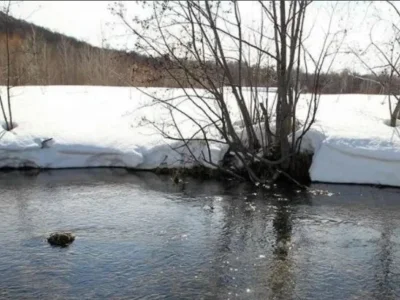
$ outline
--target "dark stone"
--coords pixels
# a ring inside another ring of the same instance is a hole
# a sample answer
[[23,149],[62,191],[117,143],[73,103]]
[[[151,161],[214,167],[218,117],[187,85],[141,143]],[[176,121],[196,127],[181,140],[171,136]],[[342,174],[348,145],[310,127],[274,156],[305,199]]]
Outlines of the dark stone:
[[52,233],[47,239],[50,245],[56,246],[65,247],[69,245],[75,240],[75,236],[71,233],[65,232],[55,232],[57,233]]

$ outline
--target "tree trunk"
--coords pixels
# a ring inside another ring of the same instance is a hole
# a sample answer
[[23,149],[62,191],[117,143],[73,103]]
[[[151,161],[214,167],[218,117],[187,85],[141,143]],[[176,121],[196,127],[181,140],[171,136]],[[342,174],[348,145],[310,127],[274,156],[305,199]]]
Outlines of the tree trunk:
[[400,101],[398,101],[393,112],[391,116],[390,125],[392,127],[396,127],[398,116],[399,118],[400,106]]

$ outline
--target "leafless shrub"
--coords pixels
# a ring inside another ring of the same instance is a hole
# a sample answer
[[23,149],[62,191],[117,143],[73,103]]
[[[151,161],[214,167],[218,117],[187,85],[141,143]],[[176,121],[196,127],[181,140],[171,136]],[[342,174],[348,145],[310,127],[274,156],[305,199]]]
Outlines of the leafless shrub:
[[[360,79],[379,88],[380,94],[384,94],[388,96],[389,102],[390,126],[395,127],[400,113],[400,92],[399,88],[400,80],[400,30],[398,20],[400,16],[400,12],[396,5],[396,1],[384,1],[384,4],[394,13],[396,18],[389,20],[384,20],[380,18],[374,26],[372,26],[369,37],[370,42],[366,49],[358,50],[352,49],[352,52],[362,64],[373,76],[356,76]],[[381,33],[377,34],[373,31],[379,23],[383,23],[390,24],[386,29],[386,35]],[[375,63],[366,58],[367,55],[376,59]]]
[[[167,138],[181,142],[199,163],[206,163],[236,176],[245,176],[253,182],[263,182],[281,175],[288,176],[293,156],[299,151],[302,138],[312,125],[318,108],[323,67],[328,73],[346,32],[331,32],[330,24],[321,46],[321,51],[317,57],[310,54],[305,44],[304,22],[310,1],[299,0],[290,2],[282,1],[257,1],[258,11],[261,15],[258,27],[249,28],[243,21],[239,2],[179,1],[144,2],[152,12],[149,18],[136,17],[130,21],[123,6],[119,5],[112,8],[113,13],[129,28],[137,40],[136,49],[142,53],[159,60],[158,71],[182,91],[181,98],[190,103],[191,111],[183,110],[179,98],[147,94],[157,103],[165,107],[170,113],[169,120],[161,124],[152,123]],[[307,103],[307,115],[300,128],[296,127],[297,109],[302,93],[300,67],[305,67],[306,80],[309,81],[308,75],[312,74],[312,90]],[[238,163],[224,167],[212,160],[211,143],[226,143]],[[207,148],[201,159],[192,153],[191,143],[202,141]],[[177,115],[184,116],[197,130],[195,135],[185,133],[186,126],[177,122]],[[272,82],[277,87],[276,100],[272,106],[268,91]],[[262,78],[269,77],[264,71],[272,69],[275,76],[269,79],[269,85]],[[235,118],[241,119],[242,131],[237,129]],[[234,105],[238,116],[231,114]],[[195,111],[204,117],[200,121]]]

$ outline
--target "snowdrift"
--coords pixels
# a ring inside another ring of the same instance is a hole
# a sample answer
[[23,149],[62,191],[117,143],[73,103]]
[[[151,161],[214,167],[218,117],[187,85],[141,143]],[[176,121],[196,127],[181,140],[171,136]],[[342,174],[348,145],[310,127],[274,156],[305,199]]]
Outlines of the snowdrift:
[[386,96],[376,95],[324,95],[321,99],[321,104],[313,130],[309,132],[303,147],[310,145],[309,150],[313,150],[314,154],[310,174],[312,180],[321,182],[371,184],[400,186],[400,127],[395,128],[388,126],[389,118],[388,100]]
[[[122,167],[144,169],[185,167],[190,168],[197,164],[202,163],[207,165],[206,161],[219,162],[223,157],[227,149],[224,143],[214,143],[209,147],[199,142],[191,142],[189,151],[181,141],[172,141],[163,137],[158,129],[171,122],[170,112],[165,106],[155,105],[150,97],[133,88],[103,87],[53,86],[49,87],[14,87],[12,101],[14,119],[18,126],[10,132],[0,129],[0,168],[21,168],[26,167],[49,168],[108,167]],[[185,102],[182,94],[176,101],[184,111],[189,111],[201,124],[204,118],[190,104]],[[176,115],[176,120],[182,127],[182,134],[189,136],[196,130],[184,115]],[[179,96],[179,90],[157,89],[144,89],[162,97]],[[165,132],[176,136],[172,129],[164,128]],[[193,153],[198,161],[192,160]],[[3,87],[2,96],[6,92]],[[5,127],[4,121],[1,125]]]
[[[209,112],[217,107],[211,99],[209,107],[191,103],[180,89],[144,89],[140,91],[134,88],[116,87],[60,86],[50,87],[14,87],[12,100],[14,120],[18,125],[13,131],[8,132],[0,128],[0,168],[8,167],[17,168],[28,167],[47,168],[98,167],[123,167],[141,169],[192,167],[201,164],[212,167],[208,162],[219,163],[227,151],[227,146],[216,131],[208,125],[217,118]],[[315,124],[303,139],[302,150],[314,153],[310,174],[313,181],[344,183],[361,183],[400,186],[400,129],[387,126],[388,114],[388,106],[386,96],[370,95],[323,95],[321,101]],[[160,129],[166,134],[203,137],[199,126],[205,129],[209,138],[214,139],[209,147],[200,141],[192,141],[189,146],[190,152],[183,142],[169,139],[161,134]],[[306,104],[307,94],[301,102],[298,114],[300,119],[306,116]],[[232,117],[236,124],[240,124],[239,115],[232,97]],[[165,104],[154,103],[147,93],[152,94],[156,93]],[[169,108],[172,104],[182,110],[171,115]],[[177,132],[173,127],[169,126],[173,121],[180,125],[181,132]],[[198,96],[206,96],[202,90],[197,90]],[[6,93],[3,87],[0,93]],[[227,92],[227,99],[232,96]]]

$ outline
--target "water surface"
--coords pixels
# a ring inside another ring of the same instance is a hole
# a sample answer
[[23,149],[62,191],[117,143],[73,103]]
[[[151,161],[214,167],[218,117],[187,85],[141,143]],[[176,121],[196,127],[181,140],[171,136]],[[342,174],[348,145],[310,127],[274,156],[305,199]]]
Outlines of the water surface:
[[[185,186],[175,186],[169,177],[146,173],[131,173],[124,170],[96,169],[90,170],[60,170],[37,174],[24,172],[0,173],[0,299],[400,299],[400,189],[380,189],[364,186],[326,185],[314,185],[313,188],[327,190],[334,195],[315,195],[286,187],[276,187],[269,190],[255,189],[246,184],[226,183],[188,179]],[[47,244],[46,235],[56,230],[69,230],[77,235],[75,242],[68,248],[54,248]]]

